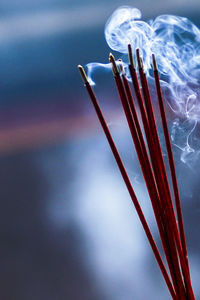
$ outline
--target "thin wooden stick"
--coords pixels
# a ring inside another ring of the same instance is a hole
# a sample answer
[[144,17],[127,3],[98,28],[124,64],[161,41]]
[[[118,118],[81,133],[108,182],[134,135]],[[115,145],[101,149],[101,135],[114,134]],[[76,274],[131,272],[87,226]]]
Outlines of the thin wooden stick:
[[[160,83],[158,71],[156,62],[154,54],[152,55],[154,74],[155,82],[157,93],[161,118],[162,122],[165,139],[166,146],[168,155],[168,159],[170,168],[171,176],[173,185],[174,197],[175,201],[178,220],[178,223],[181,240],[185,259],[188,270],[189,276],[190,278],[189,265],[187,251],[185,235],[183,221],[181,206],[179,193],[177,180],[176,175],[175,164],[174,162],[172,149],[170,139],[167,123],[165,111],[163,98]],[[189,288],[189,294],[192,294],[192,289]],[[190,295],[190,297],[194,296],[195,295]]]
[[[150,92],[149,94],[148,86],[141,62],[141,58],[139,55],[139,49],[137,49],[137,55],[140,77],[142,86],[143,96],[147,114],[149,124],[149,128],[151,128],[152,141],[153,141],[150,145],[149,150],[152,152],[151,157],[154,170],[160,193],[161,193],[161,197],[164,201],[163,202],[164,208],[168,218],[169,223],[166,222],[166,226],[169,226],[173,230],[172,224],[174,224],[172,210],[169,209],[171,197],[170,199],[170,193],[168,187],[168,183],[164,165],[163,160],[162,153],[157,132],[156,124],[152,106],[151,105]],[[174,241],[173,232],[169,237],[171,252],[173,258],[173,262],[175,270],[175,274],[177,285],[177,292],[181,300],[182,299],[186,299],[186,293],[182,277],[178,259],[177,252]],[[167,230],[170,232],[170,229]]]
[[128,190],[138,215],[148,239],[156,259],[162,273],[171,295],[173,299],[177,300],[176,295],[165,267],[159,252],[152,235],[145,218],[136,196],[124,166],[120,156],[111,135],[108,127],[102,113],[95,95],[92,88],[89,83],[87,79],[87,77],[82,66],[79,65],[78,67],[88,93],[93,104],[98,117],[105,134],[120,171]]
[[162,122],[165,139],[166,146],[168,155],[168,159],[170,168],[172,181],[173,185],[174,197],[176,206],[178,221],[179,228],[182,245],[184,254],[188,268],[189,269],[188,257],[187,250],[184,228],[181,205],[178,186],[176,174],[175,166],[172,149],[170,139],[165,111],[163,98],[162,93],[157,66],[154,53],[153,55],[152,53],[152,57],[153,65],[155,82],[157,93],[161,118]]
[[[146,112],[146,109],[144,105],[141,93],[137,76],[136,71],[134,66],[131,62],[131,58],[130,61],[129,68],[132,79],[132,81],[135,91],[139,106],[143,123],[148,144],[151,157],[154,163],[153,166],[154,166],[154,170],[156,173],[156,181],[158,184],[160,179],[160,174],[155,166],[156,166],[157,162],[157,158],[155,154],[154,149],[151,147],[154,145],[154,141],[152,137],[151,131],[151,127],[149,127],[149,124]],[[170,251],[171,255],[173,255],[171,259],[171,262],[174,266],[174,254],[176,258],[176,254],[175,252],[171,250],[174,249],[174,242],[172,238],[172,234],[167,225],[167,221],[165,213],[163,208],[163,217],[165,220],[165,227],[167,231],[168,239],[170,243]],[[172,267],[174,268],[170,268],[170,262],[168,261],[169,268],[176,291],[179,289],[178,285],[176,272],[177,272],[176,268],[178,269],[178,265]],[[165,198],[165,194],[163,194],[163,190],[160,184],[159,183],[160,190],[161,199]],[[132,57],[132,50],[130,45],[128,45],[129,55],[129,59],[131,55]],[[139,63],[140,68],[142,68],[142,62],[140,58]],[[177,261],[177,257],[175,260]],[[180,275],[180,270],[179,272]]]

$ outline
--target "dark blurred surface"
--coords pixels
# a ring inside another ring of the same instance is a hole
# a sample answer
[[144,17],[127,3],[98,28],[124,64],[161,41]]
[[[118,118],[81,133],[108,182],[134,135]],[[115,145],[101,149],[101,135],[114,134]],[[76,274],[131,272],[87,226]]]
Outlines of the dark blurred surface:
[[[0,173],[1,183],[0,236],[1,240],[0,255],[0,295],[3,300],[84,299],[91,300],[106,299],[121,300],[137,299],[162,300],[170,298],[127,193],[93,110],[85,92],[76,65],[93,61],[106,62],[110,51],[104,39],[104,24],[114,9],[121,5],[131,5],[141,9],[145,20],[164,13],[178,14],[189,18],[199,27],[199,1],[169,1],[165,3],[158,1],[102,1],[96,4],[92,1],[23,1],[5,0],[0,3],[0,144]],[[199,161],[193,171],[181,162],[178,150],[176,152],[177,173],[181,192],[193,283],[197,299],[200,295],[199,280],[200,273],[199,244],[200,217],[199,192]],[[121,114],[111,87],[101,74],[96,90],[101,96],[101,102],[123,157],[156,239],[158,236],[150,207],[146,202],[147,197],[137,161],[126,128],[121,125]]]

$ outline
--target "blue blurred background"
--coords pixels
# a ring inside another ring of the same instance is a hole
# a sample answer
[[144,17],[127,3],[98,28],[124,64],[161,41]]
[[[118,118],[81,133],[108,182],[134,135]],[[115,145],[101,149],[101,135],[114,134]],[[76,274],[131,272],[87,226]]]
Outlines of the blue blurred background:
[[[1,240],[0,255],[0,295],[3,300],[26,300],[85,299],[89,300],[170,299],[169,295],[128,195],[88,98],[77,70],[77,64],[85,64],[92,61],[106,62],[110,51],[104,39],[104,24],[113,11],[120,5],[130,5],[140,9],[145,20],[164,14],[174,14],[187,17],[200,27],[200,0],[170,0],[166,1],[152,0],[118,1],[110,0],[96,1],[30,0],[0,0],[0,176],[1,180],[0,191],[1,206],[0,213],[0,236]],[[98,84],[96,89],[106,116],[130,175],[136,192],[149,222],[156,240],[158,235],[137,161],[116,95],[113,89],[113,82],[105,79],[104,74],[97,77]],[[199,219],[200,214],[198,170],[192,170],[180,161],[177,149],[175,155],[183,207],[183,211],[191,265],[192,279],[197,299],[200,296]]]

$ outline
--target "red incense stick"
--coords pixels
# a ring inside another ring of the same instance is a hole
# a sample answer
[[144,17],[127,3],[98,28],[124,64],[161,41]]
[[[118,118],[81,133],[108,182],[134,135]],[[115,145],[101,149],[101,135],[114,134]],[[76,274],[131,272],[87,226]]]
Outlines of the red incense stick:
[[[149,147],[153,157],[156,158],[154,152],[152,152],[152,145],[154,144],[154,140],[152,140],[151,135],[151,131],[149,126],[145,108],[143,102],[139,86],[139,84],[133,61],[132,54],[131,46],[130,45],[128,46],[129,50],[129,54],[130,64],[129,66],[130,72],[132,79],[136,95],[140,109],[144,127],[147,138],[147,140]],[[174,247],[174,242],[175,241],[171,240],[171,247]],[[170,231],[168,235],[170,239],[171,237]],[[180,276],[180,271],[178,271],[179,272],[179,278]],[[178,269],[178,265],[176,263],[177,267]],[[177,270],[176,272],[175,270],[175,275],[177,272]],[[173,277],[173,274],[172,275]],[[177,284],[176,285],[177,287]]]
[[173,228],[172,226],[174,223],[172,219],[173,215],[169,208],[170,204],[170,196],[169,192],[167,179],[164,167],[162,154],[158,137],[157,132],[153,110],[151,103],[150,94],[148,88],[147,82],[143,70],[141,58],[139,56],[139,51],[137,51],[137,56],[139,68],[140,77],[144,99],[145,106],[148,120],[149,128],[152,128],[148,132],[148,139],[151,134],[151,141],[149,144],[149,149],[152,161],[154,171],[163,203],[163,205],[167,218],[170,222],[165,221],[165,226],[167,226],[168,234],[170,245],[170,251],[172,256],[175,273],[176,285],[177,293],[181,299],[186,299],[186,294],[184,285],[179,264],[178,258],[173,235]]
[[[156,154],[158,159],[157,160],[158,162],[155,171],[156,173],[158,167],[162,176],[162,181],[160,181],[158,175],[157,179],[159,183],[164,192],[163,197],[164,195],[163,201],[166,198],[167,201],[165,206],[167,215],[170,220],[169,224],[175,239],[182,269],[183,274],[186,286],[190,299],[194,299],[194,297],[191,285],[190,277],[187,266],[185,262],[182,250],[182,246],[181,244],[177,226],[176,221],[175,214],[173,208],[167,176],[161,148],[159,141],[155,120],[154,114],[151,101],[150,95],[146,78],[142,67],[140,67],[140,75],[143,91],[146,109],[148,117],[149,125],[150,125],[154,143],[153,143]],[[174,255],[174,263],[176,266],[176,273],[177,279],[179,283],[178,286],[180,290],[181,299],[182,299],[183,289],[182,283],[181,274],[179,270],[179,265],[177,261],[175,250],[173,251]],[[137,54],[139,65],[141,60],[139,56],[139,50],[137,50]],[[171,246],[173,249],[173,242],[171,242]],[[168,206],[167,204],[168,201]]]
[[175,165],[173,157],[172,149],[170,139],[167,123],[164,105],[162,93],[157,66],[155,58],[155,56],[153,53],[152,57],[154,73],[155,82],[159,104],[160,111],[163,128],[165,139],[166,146],[168,155],[168,159],[170,168],[174,194],[175,201],[177,213],[179,229],[184,254],[188,268],[189,269],[186,241],[183,222],[182,212],[179,193],[178,185],[176,175]]
[[[129,55],[130,63],[129,68],[136,95],[140,109],[143,123],[147,139],[151,154],[154,159],[154,161],[158,159],[157,158],[154,151],[152,151],[152,146],[154,142],[151,136],[151,132],[148,121],[145,108],[143,102],[142,96],[140,91],[139,84],[137,77],[137,76],[133,62],[131,46],[130,45],[128,46],[129,50]],[[176,264],[176,270],[172,272],[171,267],[170,269],[172,277],[176,290],[178,290],[178,287],[183,286],[183,284],[178,283],[176,278],[174,278],[175,275],[177,278],[177,274],[179,274],[179,281],[181,281],[180,274],[179,266],[177,262]],[[168,238],[171,242],[170,241],[171,248],[175,249],[174,246],[174,239],[173,241],[171,234],[171,230],[170,232],[168,228]],[[175,252],[170,250],[171,254],[176,256]],[[172,262],[174,265],[174,258],[172,258]],[[161,194],[162,198],[166,196],[162,194]],[[166,219],[165,213],[164,215],[165,219]],[[167,225],[167,220],[165,222]],[[177,261],[177,257],[175,260]],[[183,294],[183,292],[180,293]],[[157,180],[159,179],[158,177]],[[169,265],[169,260],[168,263]]]
[[111,135],[108,127],[102,113],[93,90],[88,81],[85,73],[83,67],[79,65],[78,67],[88,93],[93,104],[98,117],[112,151],[120,171],[128,190],[143,227],[148,239],[156,259],[162,273],[171,295],[173,299],[177,299],[176,295],[165,267],[159,252],[152,235],[145,218],[136,196],[124,166],[120,156]]
[[[134,142],[138,157],[146,184],[152,205],[160,235],[163,247],[167,260],[173,280],[173,282],[178,290],[178,285],[175,278],[175,271],[173,267],[171,254],[170,252],[168,239],[164,224],[161,222],[163,221],[162,214],[162,210],[160,206],[160,202],[158,192],[156,188],[156,185],[149,160],[145,144],[140,126],[134,104],[130,88],[124,72],[121,66],[122,72],[122,78],[128,101],[133,117],[135,123],[134,125],[135,127],[134,132],[137,132],[138,137],[134,135],[133,139],[135,138]],[[120,74],[115,74],[116,78]],[[121,97],[122,92],[119,92]],[[125,100],[121,99],[122,103]]]
[[[174,285],[176,286],[176,289],[178,289],[178,285],[175,278],[175,274],[176,272],[173,267],[171,254],[169,248],[169,243],[164,224],[162,222],[163,218],[162,210],[160,206],[159,196],[158,196],[156,188],[156,183],[155,183],[147,153],[146,148],[144,141],[139,123],[134,105],[129,85],[127,80],[124,74],[122,74],[122,76],[125,88],[129,102],[130,108],[132,112],[133,116],[136,126],[138,133],[139,138],[140,136],[140,141],[139,143],[136,139],[135,144],[135,145],[138,156],[144,177],[150,197],[154,211],[163,246],[164,251],[165,253],[172,277]],[[144,152],[142,158],[140,152]],[[138,148],[139,146],[139,150],[138,152]],[[142,151],[141,149],[140,147],[142,147]],[[138,144],[141,143],[141,145]]]

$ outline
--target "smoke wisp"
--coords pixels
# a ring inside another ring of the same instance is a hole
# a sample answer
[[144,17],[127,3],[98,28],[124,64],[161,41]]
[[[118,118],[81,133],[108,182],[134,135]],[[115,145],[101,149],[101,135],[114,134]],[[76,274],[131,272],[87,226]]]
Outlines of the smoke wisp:
[[[182,151],[181,160],[187,163],[187,157],[189,154],[191,162],[191,155],[194,154],[192,160],[197,158],[197,153],[199,153],[199,145],[192,136],[200,120],[200,104],[199,100],[200,92],[200,31],[188,18],[170,15],[163,15],[159,16],[153,20],[145,21],[141,20],[142,15],[139,9],[127,6],[123,6],[114,11],[108,20],[105,26],[105,38],[107,43],[112,50],[119,52],[119,56],[123,58],[124,66],[128,74],[128,55],[127,46],[129,42],[132,46],[132,49],[140,48],[146,74],[149,80],[153,79],[153,73],[151,59],[152,52],[156,56],[162,87],[165,99],[173,112],[176,120],[172,120],[173,140],[174,144]],[[91,74],[98,68],[104,68],[111,71],[110,64],[91,63],[87,65],[88,69],[88,74],[91,84],[95,84]],[[179,136],[178,141],[175,136]],[[181,137],[178,133],[182,132]]]

